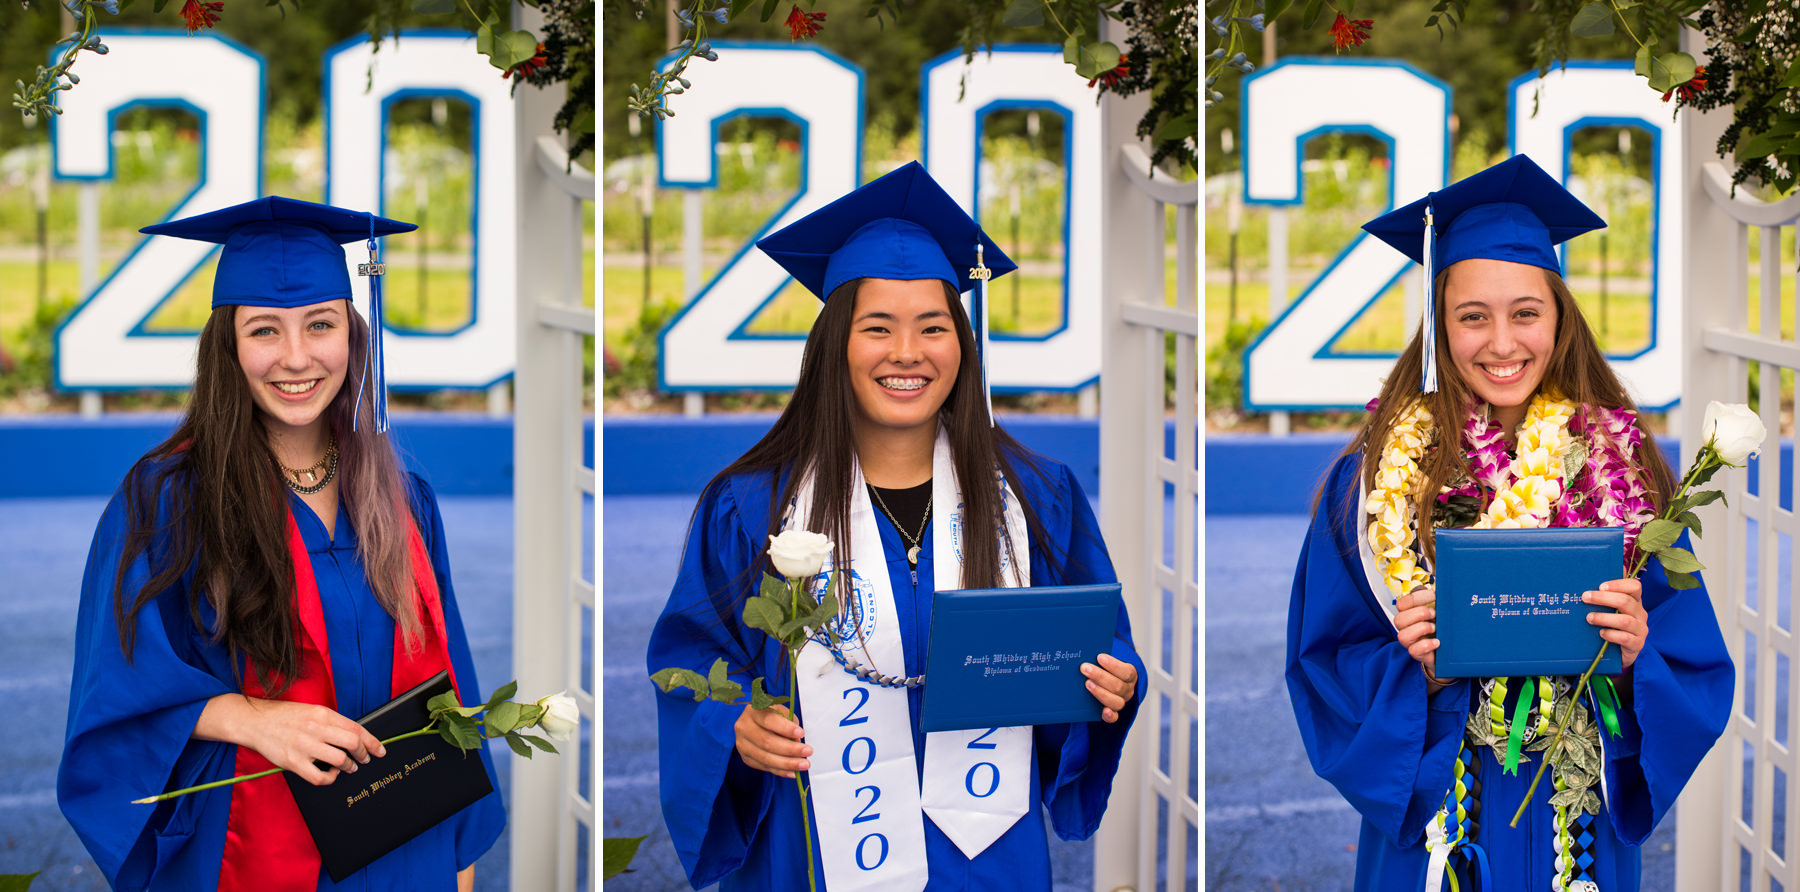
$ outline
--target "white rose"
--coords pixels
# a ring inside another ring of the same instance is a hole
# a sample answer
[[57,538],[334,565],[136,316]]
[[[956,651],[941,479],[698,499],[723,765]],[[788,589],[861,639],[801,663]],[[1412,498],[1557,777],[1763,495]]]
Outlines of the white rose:
[[1712,400],[1705,410],[1701,432],[1707,441],[1711,442],[1722,460],[1732,466],[1743,466],[1749,456],[1757,454],[1766,436],[1766,430],[1758,414],[1743,404],[1727,404]]
[[833,548],[831,540],[821,533],[792,529],[770,536],[769,557],[779,573],[788,579],[805,578],[818,574]]
[[580,720],[579,708],[575,700],[563,691],[540,699],[536,704],[545,710],[537,724],[552,741],[559,742],[571,740],[579,728]]

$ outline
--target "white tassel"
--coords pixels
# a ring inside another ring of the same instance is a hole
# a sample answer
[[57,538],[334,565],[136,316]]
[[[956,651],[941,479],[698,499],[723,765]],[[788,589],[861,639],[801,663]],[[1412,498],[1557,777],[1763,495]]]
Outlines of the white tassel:
[[1422,326],[1423,348],[1421,391],[1428,394],[1438,391],[1435,327],[1435,297],[1433,291],[1433,217],[1428,198],[1425,215],[1423,263],[1423,319]]

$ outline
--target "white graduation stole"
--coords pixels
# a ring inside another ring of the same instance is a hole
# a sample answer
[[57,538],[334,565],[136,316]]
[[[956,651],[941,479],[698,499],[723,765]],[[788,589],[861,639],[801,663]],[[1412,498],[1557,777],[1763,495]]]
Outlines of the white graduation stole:
[[[1030,726],[927,734],[924,793],[915,764],[907,690],[865,682],[845,671],[825,647],[813,640],[801,652],[797,665],[803,724],[812,747],[810,791],[826,882],[835,892],[923,890],[928,879],[922,815],[926,812],[967,857],[974,858],[1028,811],[1032,734]],[[852,558],[846,615],[857,619],[838,623],[840,646],[846,655],[887,675],[905,675],[904,645],[900,638],[886,556],[859,465],[853,469],[851,520]],[[934,524],[935,584],[939,591],[961,587],[961,502],[945,433],[940,429],[933,456],[933,505],[943,523]],[[1003,577],[1021,585],[1029,583],[1029,556],[1023,513],[1010,491],[1002,493],[1014,554],[1003,558]],[[804,529],[812,497],[812,479],[801,480],[788,527]]]

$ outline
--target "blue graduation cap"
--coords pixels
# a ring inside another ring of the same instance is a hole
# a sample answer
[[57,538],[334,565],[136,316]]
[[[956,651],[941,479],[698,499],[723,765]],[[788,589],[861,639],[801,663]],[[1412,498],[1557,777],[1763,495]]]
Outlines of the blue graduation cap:
[[366,239],[371,262],[359,265],[359,272],[371,277],[370,342],[363,386],[373,383],[374,412],[379,433],[388,430],[382,332],[381,277],[385,270],[379,259],[376,237],[415,230],[417,225],[388,219],[373,214],[277,196],[269,196],[219,210],[145,227],[140,232],[222,244],[216,275],[211,306],[242,305],[293,309],[332,300],[352,298],[344,244]]
[[916,160],[909,163],[841,197],[757,242],[757,246],[823,302],[845,282],[864,277],[900,280],[937,279],[951,284],[958,292],[977,291],[976,303],[969,315],[977,329],[984,385],[987,379],[985,357],[988,335],[985,283],[1018,268]]
[[1437,391],[1434,280],[1435,272],[1467,259],[1495,259],[1540,267],[1560,274],[1562,270],[1555,246],[1583,233],[1606,227],[1606,222],[1522,153],[1364,224],[1363,229],[1424,266],[1424,356],[1421,389],[1425,394]]

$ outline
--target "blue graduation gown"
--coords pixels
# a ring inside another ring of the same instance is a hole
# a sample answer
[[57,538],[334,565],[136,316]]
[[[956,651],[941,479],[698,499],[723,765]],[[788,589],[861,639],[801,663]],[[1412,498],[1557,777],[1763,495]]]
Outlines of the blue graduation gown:
[[[734,724],[744,707],[694,701],[689,691],[658,694],[661,802],[673,844],[695,889],[718,881],[723,891],[806,889],[806,863],[795,782],[747,767],[736,753]],[[780,645],[741,625],[741,604],[749,586],[748,567],[767,543],[773,474],[738,475],[708,488],[694,512],[677,581],[651,636],[647,661],[650,671],[678,665],[705,674],[716,659],[724,656],[747,691],[750,681],[734,671],[749,664],[775,694],[787,691],[787,674]],[[1061,839],[1086,839],[1099,826],[1125,737],[1144,693],[1143,666],[1131,643],[1128,615],[1121,603],[1111,652],[1138,667],[1138,691],[1118,722],[1047,725],[1035,728],[1030,802],[1041,803]],[[1117,580],[1085,494],[1064,466],[1041,458],[1044,476],[1022,469],[1021,488],[1064,558],[1064,573],[1034,545],[1030,557],[1034,584],[1110,583]],[[926,817],[922,817],[932,891],[1051,888],[1047,841],[1040,810],[1035,807],[972,861]],[[936,563],[928,528],[915,577],[905,558],[906,545],[884,516],[878,522],[892,583],[909,676],[923,673]],[[909,690],[915,760],[922,771],[926,741],[919,727],[923,688]]]
[[[1298,561],[1289,613],[1286,678],[1300,731],[1315,772],[1335,786],[1362,817],[1355,890],[1420,889],[1427,860],[1423,837],[1451,785],[1454,761],[1477,687],[1466,679],[1428,696],[1424,675],[1398,640],[1362,570],[1355,531],[1360,455],[1341,458],[1330,477]],[[1673,591],[1659,562],[1651,560],[1641,577],[1650,626],[1646,646],[1617,685],[1625,704],[1619,715],[1622,737],[1603,734],[1605,809],[1594,820],[1593,872],[1602,892],[1637,890],[1640,873],[1639,849],[1727,723],[1735,674],[1704,588]],[[1516,829],[1508,826],[1537,768],[1537,753],[1513,775],[1505,775],[1489,748],[1480,751],[1481,812],[1477,839],[1487,854],[1494,890],[1549,890],[1553,874],[1551,783],[1546,777]]]
[[[64,755],[58,773],[58,799],[63,812],[115,890],[211,890],[217,887],[231,798],[230,787],[204,791],[154,805],[131,805],[131,799],[231,777],[235,773],[236,745],[190,739],[198,717],[210,697],[238,691],[227,650],[195,627],[187,607],[194,570],[139,611],[132,662],[124,661],[112,599],[127,525],[124,487],[144,483],[130,477],[110,502],[97,527],[82,584]],[[349,517],[340,507],[332,538],[312,510],[290,493],[289,504],[307,549],[325,614],[338,711],[355,718],[390,700],[394,623],[377,602],[362,570]],[[455,872],[470,865],[495,842],[505,823],[499,795],[494,793],[336,885],[321,868],[319,890],[455,890]],[[431,488],[418,477],[409,475],[411,505],[434,568],[443,604],[449,651],[465,701],[482,698],[452,587],[441,517]],[[128,596],[150,577],[149,560],[142,554],[127,568],[124,589]],[[201,617],[210,629],[217,616],[202,596]],[[484,743],[482,758],[492,780],[495,772]],[[150,547],[159,552],[169,544],[160,537]]]

